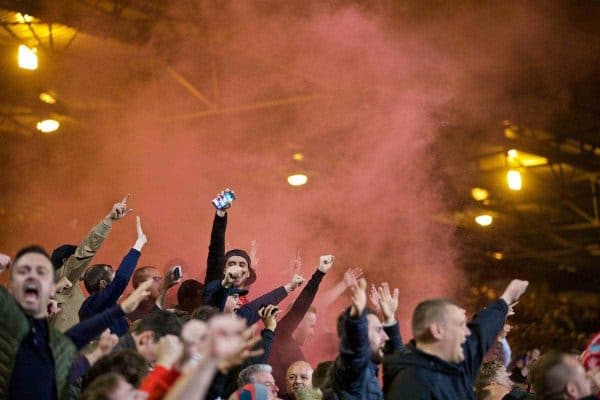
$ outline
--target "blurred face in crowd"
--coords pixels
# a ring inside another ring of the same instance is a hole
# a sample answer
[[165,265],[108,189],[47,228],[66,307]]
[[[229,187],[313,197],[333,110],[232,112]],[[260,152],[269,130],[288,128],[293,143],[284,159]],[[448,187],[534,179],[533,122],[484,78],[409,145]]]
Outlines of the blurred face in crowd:
[[279,389],[275,383],[274,377],[273,377],[272,373],[262,371],[254,374],[253,377],[254,382],[265,385],[268,389],[268,400],[277,400],[278,396]]
[[47,315],[48,305],[48,301],[55,294],[54,269],[50,260],[42,254],[32,252],[24,254],[15,261],[11,270],[9,290],[19,304],[27,314],[35,318],[42,318]]
[[293,393],[301,389],[306,388],[312,389],[312,378],[313,370],[307,362],[303,361],[298,361],[290,365],[286,374],[287,392],[289,394]]
[[242,286],[250,274],[248,264],[245,258],[238,256],[232,256],[227,259],[225,265],[224,274],[229,275],[231,279],[233,286],[238,287]]
[[506,367],[502,366],[497,372],[495,379],[495,381],[497,384],[506,388],[511,389],[513,385],[513,383],[510,379],[510,374],[506,369]]
[[317,319],[316,313],[308,311],[294,332],[292,336],[296,343],[302,346],[314,335]]
[[112,267],[107,265],[104,268],[106,272],[105,275],[107,279],[103,285],[101,285],[101,289],[104,289],[108,284],[109,283],[113,281],[116,273],[117,272],[113,270]]
[[239,294],[234,294],[232,295],[228,296],[223,310],[224,313],[231,313],[236,311],[243,306],[240,299]]
[[377,316],[373,314],[367,314],[368,328],[368,334],[372,358],[375,363],[380,363],[383,359],[384,352],[383,354],[384,347],[386,343],[389,339],[388,335],[384,332],[383,326],[381,322]]
[[465,343],[466,339],[471,333],[467,326],[466,313],[464,309],[454,305],[447,305],[444,321],[438,323],[439,331],[436,335],[442,349],[443,356],[446,361],[457,363],[464,361],[464,351],[462,345]]
[[137,390],[129,383],[124,379],[120,377],[117,384],[113,390],[110,396],[110,400],[140,400],[147,399],[147,393]]
[[572,372],[571,377],[566,386],[567,393],[570,397],[569,398],[577,399],[592,395],[592,387],[591,382],[588,378],[585,370],[579,361],[573,355],[566,355],[564,361],[564,362]]
[[136,346],[137,352],[151,365],[155,363],[157,359],[158,355],[159,345],[158,341],[155,341],[155,337],[154,333],[150,330],[146,330],[138,334],[132,333]]
[[189,320],[183,327],[181,333],[181,339],[184,345],[185,352],[188,357],[197,354],[207,354],[208,338],[208,327],[205,322],[197,320]]
[[149,289],[150,293],[149,298],[156,301],[160,295],[160,290],[164,279],[162,275],[158,269],[153,268],[149,268],[145,270],[145,280],[152,278],[152,284]]

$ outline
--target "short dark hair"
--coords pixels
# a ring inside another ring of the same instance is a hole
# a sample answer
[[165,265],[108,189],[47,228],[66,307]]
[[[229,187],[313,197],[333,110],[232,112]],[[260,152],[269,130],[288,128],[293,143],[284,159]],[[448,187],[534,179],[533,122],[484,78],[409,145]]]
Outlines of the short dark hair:
[[101,280],[105,280],[108,284],[110,279],[109,274],[110,274],[107,268],[112,269],[112,266],[105,264],[95,264],[88,268],[85,272],[82,278],[85,286],[86,290],[91,294],[97,293],[100,289],[99,285]]
[[568,357],[575,357],[567,354],[552,350],[540,357],[533,365],[531,369],[530,379],[536,394],[536,399],[545,400],[556,400],[564,398],[564,391],[568,382],[573,376],[573,369],[565,362]]
[[130,349],[124,349],[100,358],[87,372],[83,377],[82,386],[82,390],[85,390],[87,386],[93,382],[99,377],[108,373],[117,373],[123,376],[126,381],[136,387],[140,384],[142,379],[146,376],[149,371],[149,367],[147,362],[144,357],[140,355],[137,351]]
[[41,254],[41,255],[45,256],[48,260],[52,262],[52,261],[49,255],[46,250],[42,246],[34,244],[24,247],[17,251],[17,252],[14,258],[14,262],[15,262],[21,257],[26,254],[31,253]]
[[324,389],[328,385],[327,380],[330,379],[329,374],[331,368],[335,361],[325,361],[320,363],[319,363],[313,371],[312,382],[314,388]]
[[153,266],[142,266],[134,271],[132,278],[132,285],[134,289],[135,289],[140,285],[147,280],[146,272],[150,269],[154,269],[158,271],[158,268],[157,268]]
[[182,282],[177,292],[177,300],[179,305],[192,302],[196,299],[200,300],[202,290],[204,285],[198,281],[194,279],[189,279]]
[[59,269],[63,264],[63,260],[68,258],[76,252],[77,246],[72,244],[63,244],[53,250],[51,258],[52,263],[55,269]]
[[[34,244],[22,248],[18,250],[14,258],[14,260],[12,264],[15,265],[20,258],[26,254],[33,253],[42,255],[46,258],[51,262],[53,262],[52,261],[46,250],[41,246],[39,245]],[[11,270],[11,275],[12,273],[12,268]],[[53,272],[54,274],[54,269]]]
[[482,364],[478,375],[477,376],[474,384],[476,392],[479,392],[483,390],[488,386],[497,381],[498,374],[503,367],[504,369],[504,364],[499,361],[490,361]]
[[154,333],[154,340],[157,341],[164,336],[171,335],[179,336],[181,332],[182,326],[181,322],[174,313],[163,310],[157,310],[146,316],[135,326],[134,333],[139,334],[145,331],[150,331]]
[[412,326],[413,336],[416,341],[425,341],[430,339],[429,325],[434,322],[443,322],[445,319],[446,307],[451,306],[456,304],[450,300],[443,298],[436,298],[423,301],[417,305],[414,311],[412,319]]
[[[339,338],[345,337],[344,336],[345,332],[345,328],[344,321],[346,312],[350,312],[346,310],[339,315],[337,321],[337,333]],[[376,315],[377,317],[377,313],[373,310],[367,307],[366,307],[364,313],[365,311],[368,316],[369,314]]]
[[194,310],[191,315],[190,319],[194,319],[206,322],[211,318],[216,315],[221,313],[217,307],[206,305],[202,305]]
[[80,398],[82,400],[110,400],[113,392],[121,379],[126,380],[123,376],[114,372],[111,372],[98,376],[90,383],[86,387]]

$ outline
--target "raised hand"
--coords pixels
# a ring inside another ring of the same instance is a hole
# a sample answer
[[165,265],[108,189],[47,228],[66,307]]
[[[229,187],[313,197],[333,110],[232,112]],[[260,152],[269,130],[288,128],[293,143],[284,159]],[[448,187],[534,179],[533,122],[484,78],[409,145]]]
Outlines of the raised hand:
[[509,305],[509,310],[507,314],[507,317],[509,317],[516,314],[515,313],[514,308],[518,305],[519,301],[517,301]]
[[60,294],[61,293],[65,290],[69,289],[73,286],[69,279],[65,276],[64,275],[56,284],[56,293]]
[[156,364],[162,366],[167,369],[171,369],[182,359],[184,352],[184,347],[182,342],[177,336],[168,334],[162,337],[159,341],[158,350],[158,354]]
[[101,335],[99,339],[97,349],[102,356],[110,354],[115,346],[119,343],[119,339],[117,335],[111,333],[110,329],[106,329]]
[[289,293],[293,291],[297,288],[302,285],[305,279],[301,276],[298,274],[294,274],[291,281],[286,285],[284,286],[288,293]]
[[122,201],[114,204],[110,212],[105,219],[105,221],[116,221],[122,218],[134,210],[132,209],[128,209],[127,202],[130,195],[129,194],[124,197]]
[[133,247],[135,249],[139,251],[141,251],[144,246],[147,242],[147,238],[142,229],[141,223],[141,219],[138,215],[136,218],[136,225],[137,239]]
[[[235,191],[234,191],[229,188],[227,188],[222,191],[216,195],[216,196],[213,200],[213,206],[217,206],[222,203],[222,199],[225,198],[225,193],[227,192],[231,192],[235,197]],[[224,217],[228,209],[232,206],[233,202],[227,202],[226,206],[222,208],[217,208],[216,212],[218,216],[223,217]]]
[[47,308],[47,317],[51,318],[57,314],[62,311],[62,309],[57,301],[53,299],[49,299],[48,301]]
[[366,290],[367,284],[365,279],[361,278],[356,284],[350,287],[352,303],[350,314],[353,318],[361,315],[366,307],[367,299]]
[[358,267],[356,268],[349,268],[344,274],[343,279],[346,286],[348,288],[356,284],[358,279],[363,275],[363,271],[362,268]]
[[218,368],[221,373],[227,374],[231,369],[243,364],[247,360],[258,356],[264,353],[264,349],[260,348],[256,350],[252,350],[261,339],[261,336],[253,337],[253,328],[251,327],[244,331],[241,335],[242,340],[241,345],[236,351],[228,356],[221,359],[218,365]]
[[276,328],[277,322],[276,317],[279,311],[278,307],[274,305],[267,305],[259,309],[258,313],[266,329],[268,329],[274,332]]
[[11,258],[7,255],[0,253],[0,273],[7,269],[10,264],[11,260]]
[[324,256],[320,256],[318,269],[323,273],[327,273],[331,268],[333,264],[335,259],[335,255],[322,255]]
[[136,310],[140,303],[150,295],[150,291],[149,289],[153,282],[153,278],[150,278],[144,282],[136,289],[124,300],[122,301],[120,305],[124,313],[128,314]]
[[374,284],[372,284],[369,294],[369,298],[371,305],[377,313],[381,311],[381,307],[380,302],[381,298],[378,291]]
[[183,278],[183,271],[181,276],[180,277],[175,279],[173,275],[173,270],[177,267],[172,267],[165,272],[163,276],[163,283],[161,287],[161,292],[165,291],[179,283],[180,283]]
[[393,294],[390,291],[389,284],[385,281],[377,290],[379,297],[379,302],[384,319],[386,324],[391,324],[395,322],[395,316],[398,306],[399,288],[394,289]]
[[504,300],[509,306],[517,301],[520,297],[526,290],[528,286],[529,282],[527,281],[515,279],[511,281],[500,298]]

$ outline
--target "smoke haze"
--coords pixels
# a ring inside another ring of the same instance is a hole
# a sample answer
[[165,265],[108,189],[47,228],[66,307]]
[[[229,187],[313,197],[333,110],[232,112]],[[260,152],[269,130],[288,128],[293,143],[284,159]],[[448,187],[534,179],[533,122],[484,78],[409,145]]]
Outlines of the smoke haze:
[[[291,275],[290,260],[300,251],[305,275],[310,278],[320,254],[336,254],[336,266],[324,286],[332,285],[349,266],[362,266],[370,283],[385,281],[400,289],[401,326],[405,339],[410,338],[409,317],[415,304],[428,296],[454,296],[466,290],[453,225],[439,223],[435,217],[451,209],[455,200],[446,196],[448,184],[469,185],[465,147],[501,134],[502,120],[523,117],[522,105],[511,101],[514,91],[526,83],[542,85],[584,74],[586,66],[569,68],[591,50],[577,31],[567,31],[570,21],[538,6],[471,4],[443,7],[435,2],[389,6],[382,2],[375,5],[264,1],[183,2],[167,11],[172,20],[158,23],[148,44],[142,47],[82,35],[56,63],[56,91],[75,116],[66,133],[43,138],[7,137],[2,147],[4,196],[0,234],[3,251],[12,253],[29,242],[38,242],[50,249],[65,242],[75,243],[126,194],[131,192],[130,205],[140,215],[149,241],[139,264],[163,267],[175,257],[183,260],[185,278],[203,279],[213,209],[209,200],[224,187],[234,188],[239,196],[230,213],[227,240],[231,246],[248,249],[250,240],[258,241],[259,277],[251,295],[287,282]],[[117,264],[135,240],[135,219],[130,216],[117,223],[95,261]],[[541,105],[526,118],[543,127],[554,111]],[[285,177],[298,171],[309,175],[307,186],[290,188]],[[470,128],[460,137],[444,137],[445,128],[459,123]],[[348,301],[343,299],[330,313],[336,315]],[[296,151],[305,155],[302,162],[291,159]]]

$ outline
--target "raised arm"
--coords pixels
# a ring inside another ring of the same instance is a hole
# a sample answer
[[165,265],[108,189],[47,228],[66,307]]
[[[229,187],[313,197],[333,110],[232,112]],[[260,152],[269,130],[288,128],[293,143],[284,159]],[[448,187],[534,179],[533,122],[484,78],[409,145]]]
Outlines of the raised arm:
[[364,369],[367,366],[371,356],[368,334],[368,325],[367,314],[365,310],[367,301],[366,288],[366,280],[360,279],[356,284],[350,287],[352,294],[352,304],[350,308],[345,311],[342,317],[343,321],[344,331],[340,343],[340,356],[336,363],[334,371],[334,385],[343,385],[355,379]]
[[333,303],[351,286],[356,283],[359,278],[363,275],[363,270],[359,267],[355,268],[350,268],[344,273],[343,277],[335,286],[324,292],[322,296],[319,296],[318,303],[320,304],[324,304],[326,307]]
[[147,242],[147,238],[142,229],[140,217],[138,216],[136,220],[137,239],[134,245],[123,259],[116,272],[113,280],[102,290],[89,298],[87,305],[88,312],[94,314],[100,312],[116,303],[125,290],[134,271],[141,254],[141,250]]
[[277,305],[291,292],[300,286],[304,282],[304,278],[296,274],[288,284],[273,290],[257,298],[240,308],[237,312],[239,316],[245,319],[248,325],[252,325],[257,322],[259,318],[258,311],[262,306],[270,304]]
[[465,368],[472,382],[477,375],[484,356],[496,341],[498,335],[504,325],[505,321],[510,305],[516,302],[525,291],[528,285],[528,281],[516,280],[512,280],[500,298],[478,313],[468,325],[471,335],[467,339],[464,345],[465,355]]
[[399,303],[399,291],[396,287],[391,293],[388,282],[384,282],[377,290],[379,307],[383,316],[383,322],[384,330],[389,338],[386,344],[384,351],[385,354],[390,354],[397,351],[404,351],[404,347],[399,329],[399,325],[396,319],[396,314]]
[[[73,283],[78,282],[83,273],[109,233],[113,222],[122,218],[132,210],[127,208],[127,202],[129,195],[127,195],[121,202],[114,204],[108,215],[93,228],[79,245],[74,252],[56,272],[56,279],[57,281],[64,277]],[[73,289],[77,286],[73,284]]]
[[71,339],[79,351],[97,337],[113,323],[121,317],[134,311],[139,305],[141,301],[148,297],[150,293],[149,288],[153,280],[148,280],[142,284],[123,301],[120,305],[116,305],[88,319],[77,324],[65,332],[65,335]]
[[227,222],[227,212],[223,210],[217,210],[214,217],[211,233],[205,278],[204,281],[205,284],[214,280],[222,280],[223,272],[225,249],[225,237]]
[[264,352],[258,356],[250,358],[244,365],[244,367],[256,364],[268,364],[268,360],[270,356],[276,328],[278,324],[276,319],[279,309],[273,305],[270,305],[263,307],[259,310],[259,315],[265,328],[261,332],[261,340],[254,349],[262,349]]
[[310,307],[316,295],[322,280],[325,275],[332,267],[335,259],[334,255],[325,255],[320,257],[319,266],[303,289],[298,297],[294,302],[291,308],[279,322],[278,335],[285,338],[290,337],[299,324]]

